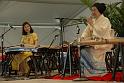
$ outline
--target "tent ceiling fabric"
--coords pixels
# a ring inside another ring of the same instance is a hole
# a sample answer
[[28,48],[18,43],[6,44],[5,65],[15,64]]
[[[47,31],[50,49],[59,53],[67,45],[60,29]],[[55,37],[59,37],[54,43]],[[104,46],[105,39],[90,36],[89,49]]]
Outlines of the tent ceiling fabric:
[[58,0],[60,1],[56,0],[5,0],[8,1],[12,1],[25,2],[30,2],[37,3],[41,3],[54,4],[69,4],[72,5],[70,4],[75,5],[82,5],[79,0]]
[[28,21],[33,24],[42,24],[40,25],[45,24],[50,24],[52,25],[57,24],[55,17],[56,18],[73,18],[85,9],[85,6],[82,5],[80,1],[81,0],[0,0],[0,24],[6,24],[19,25],[23,23],[21,22]]

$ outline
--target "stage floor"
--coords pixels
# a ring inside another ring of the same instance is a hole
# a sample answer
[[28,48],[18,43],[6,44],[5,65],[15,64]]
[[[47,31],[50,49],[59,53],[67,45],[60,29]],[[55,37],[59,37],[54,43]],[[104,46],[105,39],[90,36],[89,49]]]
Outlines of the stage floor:
[[[69,80],[59,80],[45,79],[32,79],[28,80],[21,80],[7,81],[0,81],[0,83],[75,83],[75,81]],[[82,83],[80,82],[85,83],[124,83],[122,82],[118,82],[112,81],[114,82],[110,81],[76,81],[76,83]]]
[[[35,79],[35,76],[31,76],[33,77],[29,76],[32,78],[28,79],[24,79],[24,77],[22,78],[19,77],[19,79],[15,78],[15,76],[13,77],[14,76],[8,77],[4,77],[0,76],[0,83],[28,83],[26,82],[31,83],[72,83],[76,82],[77,83],[82,83],[80,82],[85,83],[124,83],[124,82],[108,81],[89,81],[91,80],[85,81],[79,81],[65,80],[51,79],[46,79],[41,76],[38,77],[38,79]],[[1,72],[0,74],[1,76]]]
[[[5,78],[5,77],[0,76],[0,82],[1,83],[28,83],[26,82],[31,83],[72,83],[76,82],[77,83],[82,83],[80,82],[85,83],[124,83],[124,82],[108,81],[88,81],[90,80],[86,81],[78,81],[66,80],[62,80],[50,79],[46,79],[41,76],[40,75],[38,79],[35,79],[34,75],[32,79],[32,76],[31,79],[25,79],[27,80],[21,79],[17,79],[13,78],[13,76]],[[53,74],[54,75],[55,75],[59,72],[55,71],[51,73]],[[0,64],[0,74],[1,76],[1,62]]]

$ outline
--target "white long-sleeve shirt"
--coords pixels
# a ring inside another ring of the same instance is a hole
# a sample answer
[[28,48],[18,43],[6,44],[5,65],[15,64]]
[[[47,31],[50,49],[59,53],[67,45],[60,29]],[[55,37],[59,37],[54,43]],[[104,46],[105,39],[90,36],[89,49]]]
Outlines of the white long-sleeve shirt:
[[[94,22],[93,27],[88,24],[86,28],[82,34],[81,37],[85,38],[92,37],[96,37],[100,38],[109,39],[114,38],[111,36],[111,32],[112,28],[111,30],[111,24],[108,18],[107,18],[103,15],[102,15],[96,20],[94,20]],[[112,45],[94,45],[93,47],[89,49],[89,51],[95,61],[102,62],[106,61],[105,60],[105,56],[104,56],[106,52],[110,50],[112,47]]]

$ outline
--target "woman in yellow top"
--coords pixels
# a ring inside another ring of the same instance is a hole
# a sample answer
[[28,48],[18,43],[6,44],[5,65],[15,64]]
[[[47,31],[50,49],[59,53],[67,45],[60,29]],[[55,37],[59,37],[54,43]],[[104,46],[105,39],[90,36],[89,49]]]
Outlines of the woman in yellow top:
[[[36,32],[35,34],[30,24],[28,23],[30,22],[24,22],[22,26],[22,33],[21,46],[28,48],[33,48],[37,47],[38,38]],[[21,52],[20,54],[16,55],[15,56],[13,61],[12,62],[12,70],[18,70],[19,72],[18,71],[19,75],[27,75],[29,71],[30,68],[29,67],[27,63],[28,60],[31,55],[32,57],[32,52]]]

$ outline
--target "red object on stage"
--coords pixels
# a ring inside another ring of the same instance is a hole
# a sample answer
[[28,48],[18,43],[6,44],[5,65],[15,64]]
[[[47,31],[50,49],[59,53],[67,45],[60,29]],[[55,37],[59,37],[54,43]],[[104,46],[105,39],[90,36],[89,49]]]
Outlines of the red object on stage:
[[[0,61],[2,61],[2,55],[0,55]],[[5,56],[3,54],[3,62],[5,60]]]
[[[112,73],[108,73],[102,76],[97,76],[85,77],[89,80],[96,81],[112,81]],[[74,74],[76,75],[61,77],[63,76],[57,75],[49,77],[49,79],[62,80],[73,80],[74,79],[79,78],[79,74]],[[121,81],[122,79],[122,72],[117,72],[115,78],[116,81]]]

